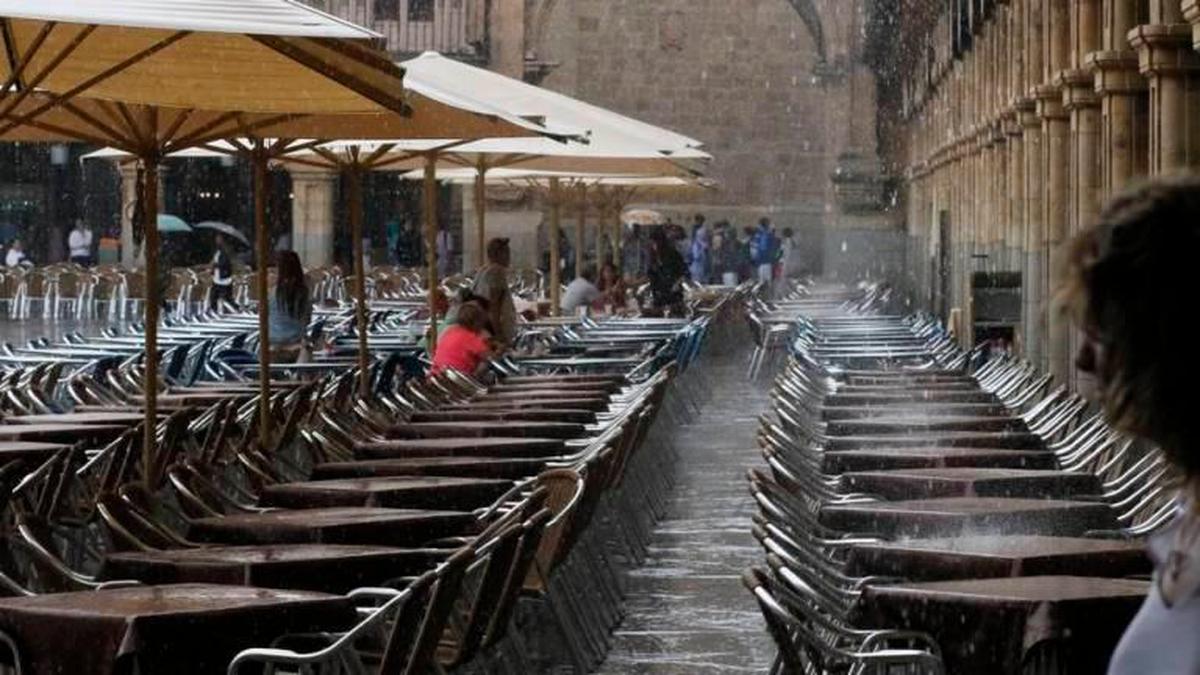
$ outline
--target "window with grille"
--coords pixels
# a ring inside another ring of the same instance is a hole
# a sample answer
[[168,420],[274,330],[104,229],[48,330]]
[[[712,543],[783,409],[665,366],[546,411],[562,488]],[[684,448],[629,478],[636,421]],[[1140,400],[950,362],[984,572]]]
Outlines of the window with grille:
[[421,21],[430,22],[434,20],[434,4],[435,0],[408,0],[408,21]]
[[400,4],[401,0],[374,0],[374,17],[378,20],[390,20],[394,21],[399,20],[400,14]]

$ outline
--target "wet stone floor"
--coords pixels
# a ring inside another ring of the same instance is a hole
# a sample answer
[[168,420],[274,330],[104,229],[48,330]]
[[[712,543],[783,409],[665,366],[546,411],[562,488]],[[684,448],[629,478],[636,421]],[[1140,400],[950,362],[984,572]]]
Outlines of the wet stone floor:
[[667,518],[657,527],[645,566],[633,571],[627,583],[626,617],[614,636],[611,652],[599,672],[604,675],[697,675],[768,672],[776,651],[753,599],[741,584],[741,573],[753,564],[762,564],[764,556],[749,532],[754,505],[746,488],[745,471],[759,463],[754,439],[758,415],[768,407],[768,377],[752,384],[744,378],[748,351],[720,354],[710,350],[703,362],[713,394],[700,417],[675,433],[674,442],[683,457]]

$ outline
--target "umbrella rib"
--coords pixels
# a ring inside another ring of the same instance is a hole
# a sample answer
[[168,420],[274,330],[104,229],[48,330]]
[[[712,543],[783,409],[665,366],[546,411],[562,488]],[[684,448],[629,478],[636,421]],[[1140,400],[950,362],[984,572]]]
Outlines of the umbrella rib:
[[143,137],[138,125],[128,107],[124,102],[118,101],[112,103],[117,112],[119,117],[125,124],[138,143],[144,145],[148,144],[149,139]]
[[165,131],[162,137],[163,142],[170,142],[183,126],[191,117],[195,111],[193,108],[187,108],[179,111],[179,112]]
[[123,116],[114,103],[106,100],[96,99],[95,102],[98,108],[106,114],[110,122],[119,125],[123,125],[130,136],[134,138],[140,143],[140,139],[136,126],[128,115]]
[[84,26],[51,60],[45,67],[26,83],[26,87],[19,91],[12,101],[8,103],[0,113],[0,118],[6,118],[28,97],[30,93],[64,61],[97,29],[95,25]]
[[[79,119],[111,137],[112,139],[129,141],[129,139],[113,128],[73,103],[65,100],[61,105],[65,110]],[[139,139],[134,138],[132,144],[136,145]]]
[[364,81],[360,78],[345,72],[317,56],[304,50],[296,43],[274,36],[257,35],[249,37],[289,59],[359,94],[397,114],[404,115],[407,107],[402,100]]
[[28,89],[26,82],[22,80],[25,69],[40,49],[49,35],[58,24],[54,22],[46,22],[42,26],[27,50],[23,55],[18,55],[18,51],[12,31],[11,20],[4,18],[2,27],[7,57],[10,65],[10,75],[0,93],[7,93],[16,85],[22,90]]
[[[47,102],[37,107],[31,112],[11,119],[9,123],[0,129],[0,135],[37,117],[60,104],[63,100],[68,100],[159,52],[191,34],[191,31],[179,31],[167,37],[93,76],[63,93],[52,95]],[[55,67],[89,35],[95,30],[96,26],[89,24],[68,46],[71,50],[59,55],[40,75],[43,79]],[[0,117],[7,117],[10,110],[6,110]],[[32,81],[30,86],[37,86]]]
[[236,111],[222,113],[212,120],[191,131],[191,133],[182,137],[169,145],[173,150],[177,150],[201,144],[210,140],[215,140],[229,134],[218,135],[214,138],[204,139],[204,135],[210,132],[214,129],[229,121],[238,117],[241,113]]
[[[73,138],[79,141],[100,146],[113,146],[126,151],[132,151],[132,147],[123,138],[115,139],[108,139],[96,136],[50,123],[34,120],[23,124],[29,127],[39,129],[61,136]],[[8,131],[0,132],[0,139]]]

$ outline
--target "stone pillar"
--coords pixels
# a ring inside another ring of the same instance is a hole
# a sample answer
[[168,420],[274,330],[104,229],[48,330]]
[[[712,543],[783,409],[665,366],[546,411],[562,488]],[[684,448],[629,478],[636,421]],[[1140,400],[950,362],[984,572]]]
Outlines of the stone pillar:
[[1043,369],[1047,367],[1045,345],[1047,338],[1046,312],[1044,307],[1045,253],[1044,202],[1045,188],[1042,120],[1037,116],[1035,100],[1028,98],[1018,103],[1018,113],[1023,135],[1025,192],[1023,246],[1024,255],[1023,278],[1023,318],[1026,359]]
[[1138,71],[1137,53],[1131,49],[1126,36],[1138,23],[1137,8],[1138,0],[1103,0],[1103,25],[1101,49],[1088,56],[1087,63],[1095,75],[1094,85],[1101,104],[1100,131],[1100,168],[1099,201],[1103,203],[1130,185],[1136,178],[1146,175],[1149,167],[1148,150],[1149,133],[1147,83]]
[[[1185,170],[1200,164],[1200,122],[1194,113],[1200,109],[1200,82],[1197,77],[1200,66],[1200,56],[1191,48],[1192,29],[1184,20],[1180,0],[1153,0],[1150,4],[1150,23],[1136,27],[1128,33],[1130,44],[1138,52],[1140,72],[1149,80],[1150,104],[1149,170],[1152,175],[1161,175]],[[1197,11],[1194,5],[1189,5],[1192,15]]]
[[329,266],[333,261],[335,217],[335,199],[338,174],[331,171],[291,168],[293,200],[293,231],[292,235],[293,247],[306,268]]
[[518,79],[523,79],[525,74],[525,21],[526,15],[525,0],[492,0],[490,12],[490,68],[505,75]]
[[1063,105],[1064,94],[1061,87],[1053,83],[1061,81],[1059,74],[1070,66],[1070,0],[1046,0],[1044,7],[1044,84],[1037,88],[1038,113],[1043,121],[1045,172],[1043,178],[1046,188],[1043,207],[1048,266],[1043,304],[1048,313],[1048,330],[1046,352],[1050,372],[1059,383],[1066,384],[1071,380],[1070,328],[1068,319],[1051,302],[1065,278],[1065,246],[1069,232],[1070,116]]

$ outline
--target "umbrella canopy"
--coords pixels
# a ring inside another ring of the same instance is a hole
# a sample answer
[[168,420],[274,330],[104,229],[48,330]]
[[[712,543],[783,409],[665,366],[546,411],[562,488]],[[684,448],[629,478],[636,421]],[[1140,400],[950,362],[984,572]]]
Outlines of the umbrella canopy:
[[236,3],[205,0],[107,0],[103,2],[72,0],[0,0],[0,16],[6,19],[2,38],[9,58],[0,62],[0,75],[24,90],[35,87],[69,98],[81,94],[122,103],[258,113],[355,113],[383,108],[402,111],[401,72],[378,50],[380,35],[291,0],[240,0]]
[[231,225],[225,223],[213,221],[205,221],[194,225],[194,229],[199,230],[210,230],[228,237],[239,242],[248,247],[252,246],[249,239],[238,229]]
[[626,210],[622,215],[622,221],[628,225],[661,225],[666,224],[667,220],[665,216],[659,212],[647,209]]
[[160,213],[157,216],[157,228],[160,233],[184,233],[191,232],[194,230],[181,218],[174,215]]

